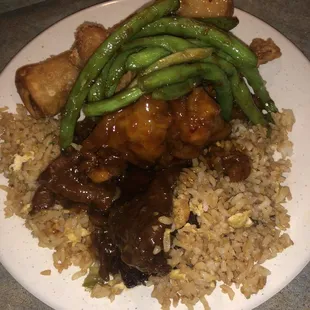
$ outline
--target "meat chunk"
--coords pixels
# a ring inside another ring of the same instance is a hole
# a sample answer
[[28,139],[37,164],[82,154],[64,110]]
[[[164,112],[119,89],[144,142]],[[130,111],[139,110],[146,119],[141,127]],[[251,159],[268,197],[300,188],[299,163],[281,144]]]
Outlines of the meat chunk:
[[81,144],[91,133],[98,123],[99,119],[100,118],[94,117],[90,117],[77,122],[74,135],[74,140],[73,138],[74,143]]
[[234,7],[233,0],[181,0],[181,5],[178,14],[184,16],[188,17],[201,18],[207,17],[228,16],[232,16],[234,11]]
[[198,157],[202,149],[209,143],[226,138],[230,133],[230,125],[224,122],[220,115],[220,109],[218,104],[201,88],[197,88],[186,98],[173,101],[170,104],[172,112],[173,123],[169,131],[168,140],[169,150],[174,157],[185,159],[189,159]]
[[182,159],[191,159],[197,157],[205,146],[217,140],[225,139],[230,133],[230,125],[224,122],[220,115],[220,110],[219,106],[201,87],[193,91],[189,96],[175,101],[167,102],[159,100],[155,100],[147,96],[143,97],[134,104],[121,111],[104,116],[89,137],[83,142],[83,150],[95,150],[104,145],[108,146],[119,151],[126,160],[141,167],[146,167],[160,162],[165,165],[170,163],[173,158]]
[[38,182],[57,195],[63,198],[71,201],[89,205],[93,204],[99,208],[105,210],[110,207],[116,195],[116,186],[109,183],[101,184],[93,184],[85,173],[90,166],[85,159],[85,157],[79,152],[70,150],[72,151],[61,155],[57,158],[43,171],[39,177]]
[[143,194],[139,195],[131,201],[124,204],[121,207],[112,209],[109,219],[109,224],[116,244],[120,251],[122,261],[130,266],[139,269],[142,273],[162,275],[167,273],[170,269],[163,251],[161,251],[155,255],[153,252],[155,247],[163,248],[163,238],[165,230],[171,227],[159,221],[159,218],[163,216],[170,217],[172,211],[173,193],[173,189],[182,167],[175,167],[159,172],[151,184],[148,190]]
[[39,211],[49,209],[54,206],[55,200],[55,194],[44,186],[40,185],[37,189],[33,197],[32,202],[32,207],[31,214],[33,214]]
[[122,261],[120,257],[120,253],[113,241],[110,230],[107,224],[107,219],[106,216],[101,223],[100,227],[96,227],[92,234],[93,246],[95,253],[99,261],[99,274],[100,278],[104,281],[109,281],[109,275],[115,275],[120,273],[123,281],[127,288],[131,288],[144,283],[148,280],[148,275],[144,273],[133,267],[128,266]]
[[116,150],[112,149],[108,147],[102,147],[95,154],[87,153],[85,154],[91,154],[92,159],[94,155],[94,162],[93,160],[91,166],[88,170],[87,174],[90,179],[95,183],[101,183],[109,180],[113,177],[122,175],[128,165],[120,153]]
[[110,230],[108,226],[108,218],[102,215],[100,223],[99,221],[100,226],[96,226],[96,227],[92,234],[92,241],[93,247],[100,264],[99,270],[99,274],[101,278],[105,281],[109,281],[109,274],[113,275],[118,273],[118,270],[116,260],[118,260],[118,253],[117,248],[113,241]]
[[207,157],[208,163],[211,168],[216,170],[220,173],[225,173],[223,174],[229,176],[231,182],[239,182],[247,179],[251,172],[251,163],[249,157],[245,154],[237,150],[231,150],[227,151],[220,147],[212,146],[209,150]]
[[266,64],[266,63],[278,58],[281,57],[282,54],[280,49],[274,42],[270,37],[266,40],[264,40],[260,38],[255,38],[250,45],[250,49],[257,55],[258,59],[258,65]]
[[164,101],[154,100],[150,97],[144,96],[134,104],[121,111],[104,116],[89,137],[83,142],[83,150],[96,150],[102,146],[108,146],[120,152],[126,160],[134,164],[144,167],[155,163],[165,150],[165,141],[168,129],[171,122],[171,117],[168,108],[168,104]]

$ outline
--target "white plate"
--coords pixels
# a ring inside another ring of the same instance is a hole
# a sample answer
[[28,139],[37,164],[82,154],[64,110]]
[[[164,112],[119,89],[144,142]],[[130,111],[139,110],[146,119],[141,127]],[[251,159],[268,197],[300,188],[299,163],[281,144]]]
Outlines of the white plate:
[[[272,38],[280,46],[283,56],[278,60],[261,67],[261,72],[267,82],[268,88],[273,98],[279,107],[293,108],[297,121],[291,137],[294,143],[293,169],[288,179],[288,183],[292,190],[293,200],[286,205],[291,215],[291,228],[288,233],[296,244],[265,265],[272,271],[264,290],[247,301],[239,292],[233,302],[217,290],[208,300],[213,309],[227,309],[234,310],[251,309],[262,303],[275,294],[292,280],[310,260],[310,246],[308,241],[310,237],[310,210],[309,206],[310,196],[310,165],[308,161],[310,150],[309,144],[310,122],[310,63],[296,47],[278,32],[258,19],[237,9],[236,14],[240,19],[240,24],[234,32],[248,44],[253,37]],[[140,287],[127,291],[116,299],[112,304],[106,299],[91,299],[81,286],[81,281],[71,281],[70,276],[75,270],[71,269],[60,275],[53,269],[51,251],[37,247],[37,240],[32,238],[30,232],[25,228],[22,220],[18,218],[4,219],[3,210],[4,193],[0,192],[0,259],[5,267],[19,283],[39,299],[54,308],[59,309],[126,309],[130,310],[139,309],[161,309],[156,300],[150,297],[151,289]],[[147,2],[147,0],[122,0],[98,5],[79,12],[59,22],[41,34],[31,42],[13,59],[0,76],[0,98],[1,106],[8,105],[12,111],[20,100],[17,94],[14,84],[14,75],[17,68],[25,64],[42,60],[52,54],[56,54],[69,48],[73,41],[75,28],[84,21],[96,21],[110,27]],[[48,277],[41,276],[40,271],[52,268],[52,276]],[[2,176],[0,184],[6,182]],[[185,309],[182,305],[178,309]]]

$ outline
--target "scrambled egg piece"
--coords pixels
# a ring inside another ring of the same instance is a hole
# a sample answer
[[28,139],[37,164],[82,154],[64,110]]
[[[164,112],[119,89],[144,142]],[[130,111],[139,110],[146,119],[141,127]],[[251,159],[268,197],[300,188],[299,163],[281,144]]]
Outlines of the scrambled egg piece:
[[186,279],[186,275],[182,273],[181,273],[179,269],[174,269],[176,270],[172,270],[170,273],[170,278],[176,280],[184,280]]
[[91,233],[86,229],[84,228],[80,225],[78,225],[74,230],[70,229],[66,230],[65,233],[65,234],[69,241],[73,243],[73,246],[78,243],[81,242],[82,238],[87,236]]
[[173,213],[173,219],[175,226],[176,229],[178,229],[184,226],[187,222],[189,218],[190,214],[190,207],[187,201],[183,200],[176,200],[175,202],[174,200]]
[[126,287],[123,282],[121,283],[119,283],[113,286],[114,288],[122,290],[126,289]]
[[20,212],[22,214],[26,215],[30,212],[31,208],[32,208],[30,203],[29,203],[25,205],[24,205]]
[[14,160],[13,164],[8,167],[14,171],[18,171],[21,170],[23,163],[25,163],[29,161],[34,159],[34,152],[32,151],[28,152],[25,153],[25,154],[21,156],[22,155],[16,154],[14,156]]
[[228,218],[228,222],[230,226],[237,229],[237,228],[248,227],[252,226],[253,223],[251,219],[250,218],[251,211],[244,211],[246,212],[238,213],[237,213]]

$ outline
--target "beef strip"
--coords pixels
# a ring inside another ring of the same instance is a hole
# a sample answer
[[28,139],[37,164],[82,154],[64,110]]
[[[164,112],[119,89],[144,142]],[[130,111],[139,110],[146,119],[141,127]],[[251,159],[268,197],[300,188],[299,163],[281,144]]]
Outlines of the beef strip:
[[99,118],[97,117],[88,117],[83,120],[78,122],[77,122],[74,135],[74,143],[81,144],[91,133],[97,124],[99,120]]
[[42,185],[37,188],[37,189],[33,197],[32,202],[32,207],[31,214],[35,214],[37,212],[42,210],[46,210],[54,206],[55,202],[55,194],[46,187]]
[[120,273],[123,281],[127,288],[131,288],[141,284],[145,284],[145,282],[148,278],[148,275],[144,273],[133,267],[128,266],[121,260],[120,253],[117,247],[113,241],[113,238],[111,234],[111,230],[108,224],[108,219],[106,215],[100,209],[94,208],[90,208],[89,213],[90,219],[95,227],[93,234],[92,232],[93,247],[100,264],[99,273],[100,277],[105,281],[109,281],[109,274],[114,275]]
[[207,160],[210,167],[225,175],[229,176],[231,182],[239,182],[243,180],[247,179],[250,174],[251,170],[251,163],[249,157],[245,154],[240,151],[234,149],[227,151],[219,147],[211,146],[207,155]]
[[[71,150],[62,154],[51,163],[41,174],[38,179],[38,182],[50,191],[63,198],[75,202],[85,204],[93,204],[102,209],[108,209],[116,196],[116,185],[107,182],[103,184],[93,184],[88,177],[83,173],[88,165],[85,165],[85,158],[82,153],[74,150]],[[37,200],[33,200],[33,209],[36,210],[41,208],[35,204]]]
[[167,263],[165,255],[162,251],[154,256],[153,251],[155,246],[163,247],[163,236],[166,228],[170,228],[170,225],[165,225],[159,222],[159,217],[164,216],[171,217],[173,198],[173,189],[181,170],[181,166],[175,166],[168,169],[158,172],[155,178],[146,192],[136,196],[135,198],[118,207],[111,210],[109,218],[109,224],[115,242],[121,253],[121,258],[123,262],[130,266],[139,269],[142,273],[164,275],[170,271],[170,267]]

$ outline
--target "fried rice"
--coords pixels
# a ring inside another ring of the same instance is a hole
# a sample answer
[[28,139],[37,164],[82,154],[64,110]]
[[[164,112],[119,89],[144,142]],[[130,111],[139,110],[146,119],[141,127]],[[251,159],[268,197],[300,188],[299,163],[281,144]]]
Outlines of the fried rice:
[[[232,300],[235,294],[230,285],[235,284],[247,298],[256,293],[265,286],[267,277],[271,273],[262,264],[293,244],[285,230],[289,228],[290,217],[283,204],[291,198],[290,189],[282,183],[291,167],[289,157],[292,153],[292,144],[287,137],[295,121],[291,109],[273,115],[275,122],[270,131],[260,126],[254,126],[239,120],[232,121],[232,139],[216,143],[227,150],[234,148],[241,150],[250,157],[252,164],[252,172],[244,182],[232,183],[227,176],[223,176],[210,169],[203,155],[193,161],[193,167],[182,170],[175,192],[174,208],[179,210],[173,218],[162,218],[163,221],[173,221],[172,236],[168,231],[162,247],[169,253],[168,262],[173,269],[166,277],[151,277],[146,285],[153,286],[152,296],[157,298],[163,309],[169,309],[172,303],[175,307],[181,301],[191,310],[197,302],[201,302],[205,309],[209,309],[206,296],[211,294],[217,285]],[[7,199],[5,203],[5,215],[9,217],[16,215],[25,218],[26,226],[38,240],[38,245],[52,249],[54,266],[60,273],[72,265],[80,267],[80,271],[74,274],[71,278],[76,279],[87,274],[89,267],[96,263],[91,247],[91,237],[92,227],[87,215],[83,213],[76,214],[57,205],[53,209],[40,212],[33,216],[29,215],[32,197],[37,187],[36,179],[43,170],[61,152],[58,145],[59,123],[58,119],[44,119],[36,120],[29,116],[23,106],[18,105],[15,115],[3,109],[0,110],[0,171],[8,180],[8,186],[1,186],[7,193]],[[91,296],[96,298],[107,297],[112,300],[126,288],[119,277],[117,276],[106,284],[98,284],[91,290]],[[182,224],[182,212],[193,212],[197,217],[198,225]],[[51,272],[43,272],[46,276]],[[154,256],[159,251],[154,250]]]

